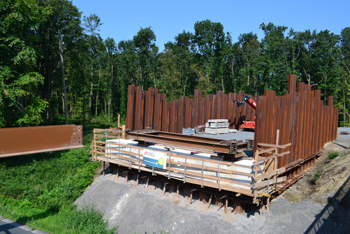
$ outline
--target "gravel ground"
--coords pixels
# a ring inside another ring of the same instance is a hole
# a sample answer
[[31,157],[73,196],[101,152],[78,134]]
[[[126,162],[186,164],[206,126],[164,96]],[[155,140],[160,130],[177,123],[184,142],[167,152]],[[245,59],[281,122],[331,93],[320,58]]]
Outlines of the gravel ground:
[[157,233],[161,232],[168,233],[250,233],[254,232],[265,233],[301,233],[305,231],[313,221],[315,216],[323,209],[323,205],[315,204],[310,200],[305,200],[298,203],[292,204],[282,198],[278,198],[272,201],[269,212],[264,212],[262,217],[259,217],[258,210],[250,211],[243,215],[235,215],[230,207],[227,215],[224,215],[222,207],[212,206],[208,211],[204,209],[208,206],[196,199],[192,205],[189,205],[189,199],[181,197],[179,201],[176,200],[176,195],[167,193],[163,198],[162,191],[150,184],[146,189],[145,185],[140,185],[136,187],[135,183],[131,181],[124,183],[125,179],[120,177],[117,179],[115,175],[108,175],[104,177],[98,177],[99,181],[90,187],[75,203],[80,207],[87,205],[92,205],[102,212],[111,226],[118,226],[118,233]]
[[343,131],[349,131],[350,133],[350,128],[340,127],[338,129],[338,136],[336,140],[335,141],[335,142],[348,143],[349,145],[350,141],[350,135],[340,135],[340,132]]
[[[287,198],[289,193],[298,189],[302,180],[289,188],[279,197],[271,201],[270,211],[264,211],[263,216],[259,217],[258,210],[249,210],[246,214],[234,215],[231,206],[227,215],[223,214],[223,207],[211,206],[209,210],[205,210],[206,205],[195,198],[193,204],[189,205],[189,198],[180,196],[180,200],[176,200],[176,193],[167,193],[162,197],[162,191],[153,185],[145,186],[142,182],[137,187],[135,181],[125,182],[124,178],[109,174],[104,177],[98,176],[94,182],[76,202],[79,208],[83,206],[93,206],[102,212],[104,216],[108,221],[110,226],[118,226],[117,233],[235,233],[251,233],[255,232],[264,233],[347,233],[343,227],[348,221],[349,214],[338,209],[333,212],[334,208],[338,206],[350,207],[349,202],[345,203],[350,197],[350,191],[346,192],[345,199],[339,201],[325,203],[317,203],[312,195],[294,202]],[[222,139],[242,139],[253,138],[254,132],[241,132],[237,133],[208,136]],[[350,143],[350,135],[338,135],[336,142],[333,147],[339,147]],[[330,199],[334,196],[335,190],[324,195]],[[350,132],[350,128],[345,129],[339,128],[338,132],[344,130]],[[347,183],[350,183],[348,178]]]

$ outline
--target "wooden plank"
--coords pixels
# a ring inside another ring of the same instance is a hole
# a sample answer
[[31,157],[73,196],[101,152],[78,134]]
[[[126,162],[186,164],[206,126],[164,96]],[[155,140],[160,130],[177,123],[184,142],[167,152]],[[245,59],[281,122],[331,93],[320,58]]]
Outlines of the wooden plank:
[[[239,193],[246,194],[244,195],[252,196],[252,193],[250,189],[244,189],[235,187],[225,184],[221,184],[220,187],[223,190]],[[211,182],[207,181],[203,181],[203,186],[218,189],[219,185],[216,183]],[[116,164],[119,164],[126,167],[129,167],[129,164],[127,162],[123,162],[119,160],[113,159],[109,159],[109,162]],[[186,178],[186,182],[193,184],[201,185],[201,181],[200,179]],[[178,176],[180,175],[176,173],[171,173],[171,178],[174,179],[182,181],[183,179],[184,178]],[[158,175],[167,176],[168,176],[168,172],[164,172],[158,171],[155,170],[154,173]],[[147,172],[152,172],[152,170],[148,168],[144,167],[141,166],[140,169]],[[102,161],[107,161],[107,157],[98,157],[97,155],[97,160]],[[138,169],[138,165],[131,165],[131,168],[136,169]]]
[[257,143],[258,145],[263,146],[272,147],[280,149],[285,149],[287,147],[291,146],[291,143],[286,144],[282,145],[269,144],[265,143]]
[[[186,171],[186,175],[191,175],[199,177],[201,177],[214,180],[218,180],[218,177],[216,176],[212,176],[194,172],[190,171]],[[220,177],[220,181],[224,182],[228,182],[232,184],[235,184],[248,187],[248,188],[252,188],[252,186],[251,184],[241,183],[243,182],[234,181],[233,179],[229,179],[223,178]],[[182,173],[185,171],[178,169],[174,168],[170,168],[170,171],[178,172]]]
[[[270,178],[276,175],[278,175],[283,173],[287,170],[285,169],[287,168],[283,167],[275,170],[270,171]],[[255,182],[257,182],[257,181],[269,178],[268,173],[264,173],[264,174],[257,175],[254,179]]]
[[[270,186],[276,183],[276,179],[272,179],[274,180],[267,181],[267,180],[260,182],[256,183],[255,185],[255,189],[260,189],[267,186],[269,184]],[[277,183],[286,181],[287,177],[288,176],[285,176],[277,178]]]

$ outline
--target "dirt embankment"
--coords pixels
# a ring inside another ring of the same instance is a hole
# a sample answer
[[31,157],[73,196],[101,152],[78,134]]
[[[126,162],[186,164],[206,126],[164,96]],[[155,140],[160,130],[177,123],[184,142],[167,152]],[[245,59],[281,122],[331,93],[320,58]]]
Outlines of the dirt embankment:
[[[305,176],[293,186],[289,188],[283,193],[282,197],[293,203],[300,201],[306,198],[310,198],[314,201],[324,205],[327,204],[329,197],[332,197],[344,183],[350,175],[350,149],[347,149],[347,145],[336,143],[328,143],[325,147],[324,152],[317,162],[315,166],[305,174]],[[339,152],[339,156],[333,159],[329,159],[328,156],[330,152]]]

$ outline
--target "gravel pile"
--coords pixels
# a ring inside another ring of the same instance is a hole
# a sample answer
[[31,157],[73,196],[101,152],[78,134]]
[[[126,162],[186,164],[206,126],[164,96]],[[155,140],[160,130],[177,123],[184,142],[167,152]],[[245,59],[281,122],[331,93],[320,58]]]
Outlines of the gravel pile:
[[120,177],[117,179],[115,175],[108,175],[100,178],[100,180],[92,186],[75,202],[79,208],[86,206],[93,206],[102,212],[105,218],[111,226],[118,226],[118,233],[161,233],[250,233],[254,232],[265,233],[303,233],[310,225],[313,221],[315,216],[322,210],[323,206],[318,204],[314,204],[311,200],[305,200],[298,203],[292,204],[282,198],[278,198],[272,201],[269,212],[264,212],[262,217],[259,217],[258,210],[252,210],[243,215],[234,215],[230,206],[229,211],[225,216],[222,207],[212,206],[209,210],[205,210],[207,205],[195,199],[193,204],[189,206],[189,199],[181,197],[180,200],[176,200],[176,194],[171,194],[167,193],[163,198],[162,191],[149,184],[147,188],[142,184],[136,187],[135,182],[131,181],[125,184],[125,179]]

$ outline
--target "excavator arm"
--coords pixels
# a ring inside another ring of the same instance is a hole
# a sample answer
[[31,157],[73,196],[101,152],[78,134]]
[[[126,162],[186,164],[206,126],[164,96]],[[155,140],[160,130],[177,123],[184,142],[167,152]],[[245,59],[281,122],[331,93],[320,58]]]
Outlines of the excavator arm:
[[249,106],[251,106],[255,111],[256,107],[256,102],[251,98],[247,95],[244,95],[243,98],[244,99],[240,102],[239,102],[235,100],[233,100],[233,103],[236,103],[238,107],[243,107],[246,102],[247,102]]

